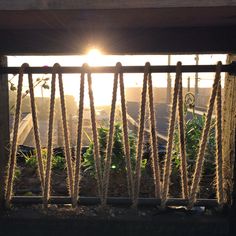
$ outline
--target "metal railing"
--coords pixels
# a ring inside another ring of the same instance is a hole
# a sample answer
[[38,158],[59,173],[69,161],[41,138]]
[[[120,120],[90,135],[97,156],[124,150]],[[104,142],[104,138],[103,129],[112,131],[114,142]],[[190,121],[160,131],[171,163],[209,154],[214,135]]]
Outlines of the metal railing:
[[[51,67],[31,67],[27,64],[23,64],[22,67],[0,67],[0,74],[19,74],[13,135],[9,159],[9,166],[6,184],[6,204],[45,204],[71,204],[75,207],[79,204],[90,204],[139,205],[186,206],[190,209],[194,206],[222,206],[224,202],[223,190],[222,145],[222,137],[221,86],[220,79],[222,71],[231,74],[236,74],[236,64],[223,65],[219,63],[215,65],[197,65],[185,66],[178,62],[177,66],[152,66],[148,63],[144,66],[123,66],[119,63],[114,67],[90,67],[86,65],[79,67],[61,67],[58,63]],[[215,72],[215,77],[199,150],[194,173],[190,186],[189,182],[186,155],[185,133],[183,113],[182,75],[186,72]],[[43,196],[14,196],[12,191],[14,179],[14,172],[16,165],[16,160],[19,119],[21,109],[22,87],[24,74],[28,75],[34,133],[41,186]],[[157,134],[153,100],[152,73],[175,73],[175,84],[172,99],[167,145],[164,165],[160,165],[157,144]],[[61,103],[65,149],[65,157],[67,165],[68,185],[69,196],[51,196],[51,182],[52,140],[53,123],[55,106],[55,87],[56,75],[58,75]],[[92,85],[92,77],[93,73],[109,73],[114,74],[114,81],[111,105],[109,128],[105,164],[101,167],[94,101]],[[81,168],[81,154],[84,100],[84,87],[87,78],[91,115],[91,121],[93,133],[94,155],[98,193],[98,197],[86,197],[80,196],[79,191]],[[126,165],[127,185],[129,197],[109,197],[108,193],[114,133],[114,123],[117,95],[118,84],[120,85],[121,105],[123,132],[123,141]],[[143,83],[140,106],[138,138],[135,169],[131,167],[130,150],[128,139],[128,131],[126,102],[124,88],[124,77],[126,73],[143,73]],[[42,159],[41,147],[38,127],[37,113],[35,105],[33,83],[33,74],[41,74],[52,74],[48,137],[47,158],[45,165]],[[197,195],[202,173],[206,143],[215,102],[217,108],[216,121],[216,188],[217,192],[216,199],[198,199]],[[76,156],[74,162],[71,158],[63,84],[63,76],[66,72],[80,74],[80,93],[77,135]],[[139,198],[141,171],[141,164],[143,152],[144,120],[147,103],[149,111],[150,121],[151,156],[152,162],[153,181],[155,188],[155,198]],[[182,198],[169,198],[170,177],[172,168],[171,159],[172,154],[174,130],[177,112],[179,116],[178,120],[180,143],[180,165]]]

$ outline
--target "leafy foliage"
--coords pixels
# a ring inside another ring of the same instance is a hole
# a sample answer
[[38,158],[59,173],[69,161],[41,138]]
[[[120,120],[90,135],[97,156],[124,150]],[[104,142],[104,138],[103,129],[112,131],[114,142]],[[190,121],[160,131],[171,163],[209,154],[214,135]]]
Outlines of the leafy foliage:
[[[195,115],[194,114],[193,119],[188,120],[185,125],[186,152],[187,160],[189,168],[190,173],[194,171],[193,170],[198,152],[201,138],[203,129],[205,123],[205,119],[206,119],[205,115],[201,116],[197,116]],[[212,122],[211,127],[209,132],[207,144],[205,152],[205,160],[204,171],[208,174],[212,174],[214,171],[214,162],[216,146],[215,139],[215,121],[213,118]],[[172,155],[173,160],[174,164],[175,167],[178,168],[180,164],[180,159],[179,138],[178,127],[176,127],[174,135],[174,145]]]
[[[122,128],[120,123],[116,123],[115,125],[114,132],[114,140],[113,138],[114,144],[113,142],[112,157],[111,168],[113,172],[120,172],[124,171],[126,167],[125,160],[124,148],[122,135]],[[83,167],[85,168],[85,172],[86,171],[90,170],[94,175],[95,169],[94,163],[93,142],[90,142],[89,146],[86,152],[84,153],[83,158]],[[106,152],[107,142],[108,133],[109,129],[108,128],[100,127],[98,130],[98,134],[100,149],[100,154],[101,158],[102,166],[104,166],[105,152]],[[129,134],[130,155],[131,161],[132,166],[134,167],[135,163],[136,143],[136,138],[133,134]],[[146,162],[148,161],[144,160],[143,163],[142,167],[144,167]]]
[[[64,157],[57,155],[53,155],[52,158],[52,169],[57,170],[64,170],[66,165],[66,162]],[[30,167],[31,168],[36,169],[38,165],[37,161],[36,152],[34,154],[29,156],[25,156],[25,163],[26,167]],[[47,151],[46,149],[42,149],[42,154],[44,165],[44,166],[46,165],[46,161]]]

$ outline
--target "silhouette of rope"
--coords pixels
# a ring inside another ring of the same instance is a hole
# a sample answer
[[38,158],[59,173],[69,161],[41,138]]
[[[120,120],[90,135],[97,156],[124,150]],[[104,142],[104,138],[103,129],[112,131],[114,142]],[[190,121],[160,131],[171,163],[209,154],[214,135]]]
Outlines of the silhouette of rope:
[[52,73],[51,88],[50,108],[49,109],[49,120],[48,135],[47,154],[46,168],[45,179],[45,184],[43,200],[44,206],[47,207],[48,205],[48,201],[50,197],[51,177],[51,166],[52,158],[53,138],[53,129],[54,121],[55,95],[56,83],[55,85],[56,78],[56,74],[58,70],[58,67],[54,64]]
[[44,181],[44,165],[43,161],[41,145],[40,140],[39,131],[37,114],[36,107],[34,92],[34,89],[32,75],[31,73],[28,74],[29,82],[30,100],[31,105],[31,109],[33,125],[34,135],[35,139],[36,151],[37,158],[39,170],[39,174],[42,191],[42,196],[44,192],[45,179]]
[[150,63],[147,64],[147,65],[149,73],[148,74],[148,94],[149,100],[150,120],[151,136],[151,140],[152,146],[151,144],[152,150],[152,167],[154,176],[155,192],[155,197],[159,199],[161,198],[161,191],[160,172],[159,162],[158,151],[157,141],[156,128],[156,124],[154,107],[153,102],[153,94],[152,77],[150,71]]
[[80,174],[81,162],[81,155],[82,137],[83,119],[84,100],[84,81],[85,77],[84,66],[81,74],[80,87],[80,91],[79,110],[78,122],[77,131],[77,140],[76,159],[75,168],[74,187],[73,197],[72,201],[73,207],[76,207],[77,205],[77,201],[79,193]]
[[132,170],[130,156],[130,150],[128,136],[128,127],[126,105],[124,87],[123,75],[122,71],[122,67],[121,63],[117,63],[116,66],[116,71],[114,75],[114,81],[113,88],[112,101],[110,117],[110,124],[107,149],[106,152],[105,164],[103,180],[103,205],[105,205],[107,200],[107,195],[109,183],[109,177],[111,161],[113,144],[114,134],[114,126],[115,112],[117,96],[118,83],[118,79],[120,81],[120,85],[121,105],[122,118],[123,128],[123,139],[125,156],[126,158],[127,176],[128,192],[130,197],[134,196],[133,195],[133,185]]
[[13,134],[13,139],[12,141],[10,155],[9,160],[8,173],[6,187],[6,205],[9,206],[12,195],[13,182],[14,178],[14,173],[16,162],[16,153],[17,149],[18,133],[19,125],[21,113],[22,95],[23,77],[25,68],[28,67],[28,64],[24,63],[21,67],[19,73],[18,85],[17,90],[17,95],[16,104],[14,121]]
[[141,166],[143,147],[143,140],[144,128],[145,112],[146,104],[147,84],[148,76],[150,67],[148,63],[146,63],[145,66],[144,76],[143,81],[143,85],[141,97],[141,101],[140,112],[139,123],[138,140],[136,154],[136,163],[134,181],[134,189],[133,206],[136,207],[138,203],[138,198],[140,185],[141,171]]
[[103,198],[102,205],[104,205],[106,204],[107,196],[109,181],[110,166],[111,166],[112,153],[114,134],[114,126],[115,112],[117,96],[118,76],[118,72],[116,67],[116,71],[114,75],[113,91],[112,98],[111,108],[110,117],[109,128],[109,132],[107,140],[107,145],[106,152],[104,169],[103,182]]
[[217,199],[220,206],[222,206],[224,197],[223,196],[223,169],[222,150],[222,108],[221,85],[221,81],[219,80],[217,92],[217,103],[216,130],[216,143],[217,141],[216,149],[216,174],[217,194]]
[[60,70],[60,66],[59,64],[55,64],[55,65],[58,69],[59,90],[60,92],[61,111],[63,125],[64,137],[65,153],[67,168],[68,181],[69,189],[69,193],[72,198],[73,194],[73,186],[74,188],[73,180],[74,176],[73,174],[73,170],[72,163],[70,146],[68,128],[67,118],[66,109],[65,98],[64,93],[64,89],[62,77],[62,74]]
[[201,178],[201,174],[204,160],[204,155],[207,142],[207,139],[211,123],[211,120],[214,106],[215,98],[217,94],[218,85],[220,80],[221,69],[222,63],[218,61],[216,68],[216,72],[214,81],[211,95],[207,112],[206,119],[202,135],[201,142],[198,154],[195,170],[193,177],[193,179],[191,189],[188,208],[191,209],[193,206],[196,200],[196,196],[199,184]]
[[176,72],[176,76],[175,80],[174,93],[172,97],[172,108],[170,120],[169,124],[168,139],[167,148],[167,152],[165,160],[164,170],[163,177],[163,187],[162,200],[162,204],[161,202],[162,207],[165,207],[169,191],[169,186],[171,171],[171,158],[172,152],[173,138],[175,125],[176,113],[177,103],[177,99],[179,87],[179,83],[181,75],[181,62],[179,62],[177,63]]
[[102,195],[103,185],[102,178],[101,161],[99,151],[99,145],[97,132],[97,128],[95,110],[94,99],[93,95],[92,84],[91,72],[90,74],[89,70],[87,74],[88,78],[88,87],[90,103],[91,118],[92,128],[93,137],[94,149],[94,158],[95,164],[96,176],[98,184],[98,193],[101,200],[101,202],[103,198]]
[[179,135],[180,143],[179,141],[180,153],[180,168],[181,172],[182,188],[182,197],[186,199],[188,199],[189,195],[188,184],[187,162],[186,158],[185,141],[185,131],[184,127],[183,102],[182,82],[182,74],[180,74],[179,87],[178,105],[179,117],[178,121],[179,127]]
[[59,86],[60,98],[61,106],[61,110],[63,126],[64,135],[65,153],[67,167],[67,171],[69,187],[69,193],[72,198],[73,194],[73,172],[71,156],[70,149],[69,138],[67,120],[66,113],[66,109],[63,84],[62,75],[60,71],[60,65],[56,62],[53,67],[51,86],[51,93],[50,106],[49,119],[48,140],[47,155],[46,172],[45,183],[44,202],[44,206],[47,207],[48,201],[50,197],[51,177],[51,165],[52,159],[53,137],[53,129],[54,121],[55,101],[56,79],[56,74],[58,74]]
[[122,67],[121,63],[117,63],[117,71],[118,69],[120,73],[119,76],[120,86],[121,106],[122,116],[123,132],[123,136],[124,150],[126,159],[127,175],[127,179],[128,193],[132,200],[133,198],[134,191],[133,176],[131,162],[130,154],[130,150],[128,132],[128,126],[127,113],[125,96],[124,81],[123,76]]

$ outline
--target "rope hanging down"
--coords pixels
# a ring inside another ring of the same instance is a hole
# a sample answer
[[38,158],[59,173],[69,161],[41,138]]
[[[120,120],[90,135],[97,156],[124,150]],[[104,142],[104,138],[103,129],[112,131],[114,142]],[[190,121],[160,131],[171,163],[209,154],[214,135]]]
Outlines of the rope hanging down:
[[70,196],[73,196],[73,173],[71,157],[70,151],[69,138],[67,122],[65,101],[63,84],[62,75],[60,71],[60,66],[57,62],[53,67],[52,79],[51,84],[51,94],[50,105],[49,120],[48,137],[47,158],[46,168],[45,187],[44,196],[44,205],[47,206],[50,197],[51,177],[51,164],[52,158],[53,136],[53,129],[54,119],[55,101],[56,79],[56,74],[58,74],[59,85],[60,95],[61,107],[61,111],[63,123],[64,136],[65,152],[67,166],[67,170],[69,187],[69,192]]
[[126,160],[127,173],[127,177],[128,191],[130,197],[133,198],[134,191],[134,187],[132,170],[130,154],[130,150],[128,134],[128,125],[127,112],[125,94],[124,82],[123,75],[123,71],[122,66],[119,62],[117,65],[118,69],[119,67],[120,75],[120,89],[121,101],[121,105],[123,129],[123,141],[125,149],[124,148]]
[[187,163],[186,157],[185,142],[185,137],[184,118],[183,103],[182,78],[182,74],[180,74],[179,84],[178,105],[178,111],[179,117],[178,121],[179,135],[180,143],[179,141],[180,151],[180,166],[182,185],[182,196],[184,199],[188,199],[189,195],[188,182]]
[[143,143],[144,125],[145,113],[146,103],[147,83],[148,75],[149,71],[148,70],[149,68],[146,63],[145,68],[145,69],[143,81],[143,85],[141,97],[141,101],[139,122],[138,139],[136,154],[136,164],[134,180],[134,190],[133,205],[136,206],[137,206],[138,202],[138,198],[140,185],[141,171],[141,163],[142,159]]
[[[204,155],[207,142],[207,139],[210,128],[212,115],[216,96],[217,96],[217,91],[219,86],[221,71],[222,62],[218,62],[217,64],[215,78],[210,99],[204,127],[199,150],[194,174],[191,189],[189,201],[189,206],[190,210],[193,206],[196,200],[196,196],[199,184],[201,177],[202,170],[204,159]],[[218,136],[217,139],[217,144],[220,140],[221,143],[220,137],[221,135],[221,126],[219,123],[219,118],[217,118],[217,132]],[[218,152],[217,155],[218,155],[217,160],[218,165],[217,169],[219,168],[222,169],[222,158],[220,157],[221,153],[222,152]],[[217,181],[221,181],[222,183],[222,171],[218,169],[217,174]],[[223,184],[221,183],[217,185],[217,191],[220,191],[219,187]],[[219,201],[222,201],[221,197],[223,196],[221,194],[217,194],[217,197],[220,197]],[[220,107],[220,105],[218,102],[218,107]],[[218,114],[217,117],[220,113],[218,110]],[[217,148],[219,148],[218,143],[217,146]],[[219,92],[218,90],[218,94],[219,96]]]
[[135,170],[134,189],[133,206],[137,206],[138,202],[138,198],[140,186],[141,172],[141,166],[143,147],[144,130],[145,126],[144,122],[145,118],[146,102],[147,88],[148,90],[149,100],[150,118],[151,128],[152,150],[152,164],[154,177],[155,191],[155,197],[160,198],[161,189],[160,178],[160,173],[158,156],[158,152],[156,136],[155,118],[153,102],[152,80],[150,70],[150,63],[146,63],[145,68],[143,82],[140,111],[139,126],[138,137],[138,141],[136,155],[136,166]]
[[181,78],[181,62],[178,62],[177,65],[176,70],[176,74],[174,90],[172,101],[172,110],[170,114],[171,114],[169,125],[168,136],[167,148],[167,152],[165,160],[164,170],[163,177],[163,183],[162,202],[162,206],[164,207],[166,203],[169,191],[169,186],[171,171],[171,157],[172,153],[173,139],[175,123],[176,116],[177,100],[178,95],[179,91],[179,85]]
[[92,81],[91,74],[89,71],[87,74],[88,86],[88,88],[90,104],[91,119],[92,127],[93,138],[94,150],[94,158],[95,162],[96,176],[98,184],[98,192],[101,200],[102,202],[102,194],[103,186],[102,177],[101,160],[100,155],[100,151],[97,132],[96,116],[95,109],[93,93],[92,86]]
[[123,78],[122,67],[121,63],[117,63],[116,66],[116,71],[114,75],[114,80],[113,89],[112,100],[110,116],[110,123],[109,128],[108,143],[106,151],[105,163],[103,179],[103,200],[102,204],[105,205],[107,200],[107,195],[109,183],[109,176],[111,163],[112,153],[114,134],[114,127],[115,113],[117,96],[118,80],[119,78],[120,80],[120,84],[121,106],[122,113],[123,129],[123,140],[125,148],[124,150],[125,152],[127,171],[128,192],[130,197],[132,198],[133,194],[133,183],[132,172],[130,156],[130,150],[128,136],[128,127],[126,113],[126,105],[125,98],[124,85]]
[[102,202],[102,195],[103,187],[102,178],[101,161],[99,151],[99,145],[97,132],[97,128],[95,110],[94,100],[92,86],[92,81],[91,74],[89,71],[89,67],[86,63],[83,66],[83,71],[81,74],[80,93],[79,114],[78,120],[77,139],[77,144],[76,163],[75,176],[73,200],[72,198],[73,206],[76,207],[77,205],[77,200],[79,192],[80,173],[81,159],[81,154],[82,132],[83,119],[84,97],[84,83],[85,71],[87,71],[88,90],[90,103],[91,119],[93,137],[94,151],[94,157],[96,176],[98,187],[98,193],[101,200]]
[[[22,92],[23,80],[24,70],[30,66],[26,63],[24,63],[21,67],[19,73],[19,78],[18,83],[17,94],[15,114],[13,133],[13,137],[9,161],[9,166],[7,179],[6,196],[6,202],[9,206],[12,195],[12,189],[13,185],[14,173],[16,162],[16,155],[17,147],[18,133],[19,125],[21,114]],[[28,78],[30,98],[32,116],[33,124],[34,135],[35,139],[37,160],[38,160],[38,167],[40,180],[42,191],[43,193],[44,191],[44,169],[42,157],[40,140],[39,133],[37,114],[36,109],[34,91],[32,74],[28,72]]]
[[152,166],[154,178],[155,192],[155,197],[159,199],[161,198],[161,189],[160,172],[159,159],[158,154],[157,137],[156,126],[155,113],[153,101],[153,92],[152,77],[150,71],[150,63],[149,63],[145,65],[147,65],[148,72],[149,70],[148,77],[148,86],[149,108],[150,118],[151,136],[151,140],[152,146],[151,144],[152,150],[151,158],[152,160]]
[[73,207],[76,207],[77,205],[77,200],[79,193],[80,172],[81,162],[81,155],[82,137],[83,119],[84,100],[84,80],[85,74],[84,69],[81,74],[80,87],[80,91],[79,110],[78,118],[77,135],[77,139],[76,158],[75,167],[74,186],[74,190],[73,194],[72,203]]

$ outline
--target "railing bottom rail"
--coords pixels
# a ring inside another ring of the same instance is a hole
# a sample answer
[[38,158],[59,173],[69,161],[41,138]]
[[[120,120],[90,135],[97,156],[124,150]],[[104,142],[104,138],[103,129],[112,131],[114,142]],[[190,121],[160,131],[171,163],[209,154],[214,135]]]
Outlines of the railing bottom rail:
[[[43,200],[42,196],[13,196],[11,202],[14,204],[25,204],[23,205],[32,204],[42,204]],[[128,206],[132,205],[132,201],[130,198],[124,197],[110,197],[106,200],[108,205],[117,206]],[[156,206],[161,205],[161,201],[160,199],[152,198],[138,198],[138,206]],[[100,198],[98,197],[80,197],[78,201],[79,206],[80,205],[96,205],[101,204]],[[54,196],[49,199],[49,204],[71,204],[72,202],[70,197],[62,196]],[[217,200],[215,199],[198,199],[194,205],[195,206],[216,207],[218,206]],[[166,206],[187,206],[188,204],[188,200],[180,198],[169,198],[167,201]]]

